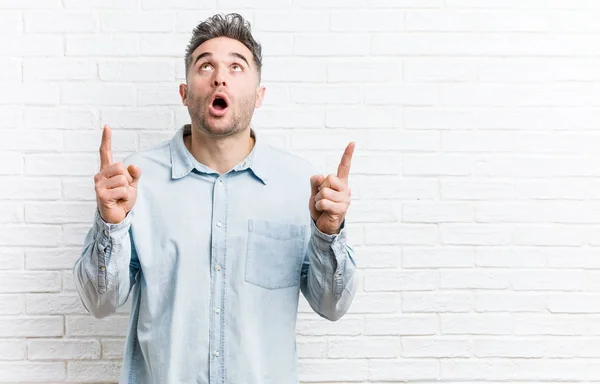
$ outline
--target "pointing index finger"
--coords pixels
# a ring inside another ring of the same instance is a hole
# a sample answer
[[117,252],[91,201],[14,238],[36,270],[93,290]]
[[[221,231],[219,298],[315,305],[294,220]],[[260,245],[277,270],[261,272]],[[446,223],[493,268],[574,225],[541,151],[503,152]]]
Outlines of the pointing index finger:
[[347,184],[350,170],[351,162],[355,146],[355,141],[348,144],[345,150],[340,163],[338,167],[337,175],[341,180]]
[[112,143],[111,136],[112,136],[111,129],[105,124],[103,131],[101,143],[99,151],[100,155],[100,160],[101,170],[103,170],[112,164],[112,151],[111,147]]

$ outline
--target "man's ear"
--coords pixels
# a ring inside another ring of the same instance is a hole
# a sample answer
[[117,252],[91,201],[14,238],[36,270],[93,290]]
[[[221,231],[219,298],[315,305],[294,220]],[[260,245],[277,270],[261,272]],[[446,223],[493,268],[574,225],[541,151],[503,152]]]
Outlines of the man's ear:
[[179,92],[182,99],[182,102],[184,106],[187,106],[187,84],[181,83],[179,87]]
[[265,92],[266,90],[264,86],[260,86],[258,87],[257,88],[256,95],[255,108],[259,108],[262,104],[262,102],[264,98]]

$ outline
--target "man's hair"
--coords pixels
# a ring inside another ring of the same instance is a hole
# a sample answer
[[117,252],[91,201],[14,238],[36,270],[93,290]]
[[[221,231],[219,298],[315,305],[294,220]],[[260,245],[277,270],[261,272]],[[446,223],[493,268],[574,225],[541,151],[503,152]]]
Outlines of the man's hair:
[[196,48],[205,42],[213,38],[222,37],[226,37],[237,40],[243,44],[249,49],[253,56],[253,60],[257,70],[260,82],[262,63],[261,45],[252,37],[250,23],[243,18],[240,14],[235,13],[225,14],[217,14],[198,24],[192,32],[192,36],[186,50],[185,61],[186,77],[192,63],[192,54]]

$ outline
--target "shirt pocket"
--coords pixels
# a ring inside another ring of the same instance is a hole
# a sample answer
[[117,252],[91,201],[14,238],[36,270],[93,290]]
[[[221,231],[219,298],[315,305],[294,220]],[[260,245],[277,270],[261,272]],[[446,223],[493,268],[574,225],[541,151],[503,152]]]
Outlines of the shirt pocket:
[[300,281],[300,277],[304,256],[304,242],[306,225],[249,219],[248,224],[248,239],[245,272],[245,282],[268,289],[277,289],[297,286]]

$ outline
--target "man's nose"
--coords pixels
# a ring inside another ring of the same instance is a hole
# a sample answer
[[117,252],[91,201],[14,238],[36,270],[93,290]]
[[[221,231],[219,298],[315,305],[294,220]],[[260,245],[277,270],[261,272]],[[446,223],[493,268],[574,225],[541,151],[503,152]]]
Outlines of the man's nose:
[[213,81],[213,84],[215,87],[224,86],[226,85],[225,78],[222,73],[222,71],[216,70],[215,73]]

